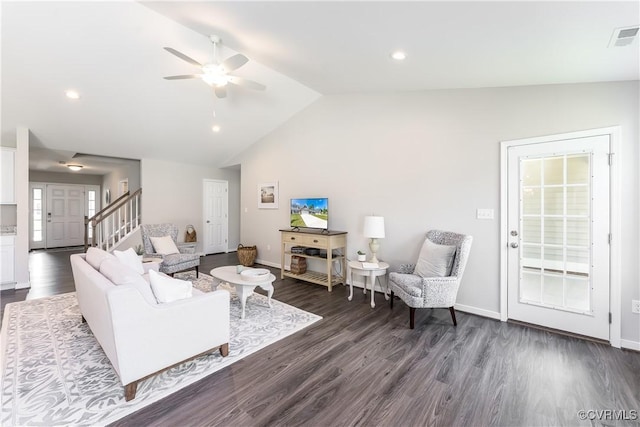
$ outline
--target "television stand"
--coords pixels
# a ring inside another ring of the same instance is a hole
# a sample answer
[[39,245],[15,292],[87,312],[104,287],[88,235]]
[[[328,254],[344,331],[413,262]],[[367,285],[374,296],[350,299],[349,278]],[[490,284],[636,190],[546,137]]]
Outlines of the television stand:
[[[281,279],[289,277],[310,282],[328,287],[328,291],[331,292],[333,286],[341,283],[345,285],[346,269],[347,239],[347,232],[326,230],[316,231],[295,231],[295,229],[281,229],[281,242],[282,246],[281,255]],[[299,274],[294,273],[286,268],[285,260],[290,260],[291,255],[312,259],[320,260],[325,263],[324,272],[307,270],[305,273]],[[315,255],[300,254],[291,252],[291,246],[301,246],[326,250],[326,258]],[[333,262],[340,262],[340,274],[333,274]],[[341,248],[341,255],[334,256],[333,250]]]

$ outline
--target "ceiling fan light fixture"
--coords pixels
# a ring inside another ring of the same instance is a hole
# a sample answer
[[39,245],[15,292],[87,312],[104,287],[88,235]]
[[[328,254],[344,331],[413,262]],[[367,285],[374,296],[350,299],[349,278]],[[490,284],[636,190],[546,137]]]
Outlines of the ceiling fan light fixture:
[[229,78],[228,80],[227,76],[217,74],[205,73],[201,78],[206,83],[211,86],[215,86],[218,87],[225,86],[228,82]]
[[398,50],[399,51],[395,51],[390,54],[391,58],[397,61],[401,61],[405,59],[406,59],[406,54],[404,51]]
[[80,94],[77,91],[73,90],[66,90],[65,93],[66,97],[70,99],[76,100],[80,98]]
[[80,171],[83,167],[82,165],[70,164],[66,166],[72,171]]

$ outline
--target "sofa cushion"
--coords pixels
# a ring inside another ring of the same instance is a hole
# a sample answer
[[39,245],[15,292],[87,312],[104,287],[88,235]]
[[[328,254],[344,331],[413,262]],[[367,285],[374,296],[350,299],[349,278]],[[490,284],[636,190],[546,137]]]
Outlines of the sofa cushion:
[[100,268],[100,273],[117,286],[124,285],[129,285],[137,289],[148,303],[152,305],[158,305],[149,284],[143,277],[143,276],[131,268],[115,259],[108,259],[103,261]]
[[192,297],[192,283],[188,281],[172,278],[163,274],[150,270],[149,275],[152,290],[158,303],[167,303],[178,300]]
[[179,252],[178,248],[173,240],[170,236],[165,236],[161,237],[150,237],[151,242],[154,249],[156,253],[164,255],[174,254],[178,254]]
[[142,264],[142,260],[131,247],[128,250],[122,251],[114,250],[113,255],[122,263],[128,266],[140,274],[144,274],[144,269]]
[[422,277],[444,277],[450,275],[457,246],[441,245],[435,243],[425,238],[414,273]]
[[96,247],[91,247],[87,250],[85,259],[87,263],[89,263],[94,269],[99,270],[102,262],[107,259],[111,259],[116,260],[115,256],[103,250]]

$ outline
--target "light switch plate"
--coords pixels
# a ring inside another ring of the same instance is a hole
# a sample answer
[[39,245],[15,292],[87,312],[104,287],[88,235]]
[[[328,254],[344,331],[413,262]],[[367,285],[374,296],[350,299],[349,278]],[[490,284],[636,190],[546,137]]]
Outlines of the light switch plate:
[[494,210],[492,209],[482,209],[478,208],[477,210],[477,214],[476,218],[479,219],[494,219]]

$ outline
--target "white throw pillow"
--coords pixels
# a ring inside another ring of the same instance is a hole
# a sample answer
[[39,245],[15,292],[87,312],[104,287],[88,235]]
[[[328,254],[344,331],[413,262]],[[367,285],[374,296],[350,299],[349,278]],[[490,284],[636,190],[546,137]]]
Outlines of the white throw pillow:
[[144,270],[141,259],[132,248],[122,251],[114,250],[114,254],[119,261],[124,264],[128,266],[140,274],[144,274]]
[[99,270],[101,266],[102,262],[108,259],[116,259],[112,254],[96,247],[89,247],[86,253],[85,259],[87,263],[89,263],[94,269]]
[[156,253],[164,255],[175,254],[180,253],[176,245],[173,240],[170,236],[164,236],[162,237],[150,237],[151,242],[154,249]]
[[456,246],[442,245],[436,244],[426,239],[421,249],[418,261],[415,268],[414,273],[424,278],[429,277],[444,277],[450,275],[456,250]]
[[192,283],[188,281],[173,278],[154,271],[155,270],[149,270],[149,275],[151,287],[158,303],[167,303],[178,300],[192,297]]
[[151,305],[156,305],[157,302],[153,294],[149,283],[145,280],[143,276],[138,273],[128,266],[123,264],[114,257],[113,259],[108,259],[101,263],[100,273],[117,286],[125,285],[129,285],[139,290],[139,291],[147,302]]

